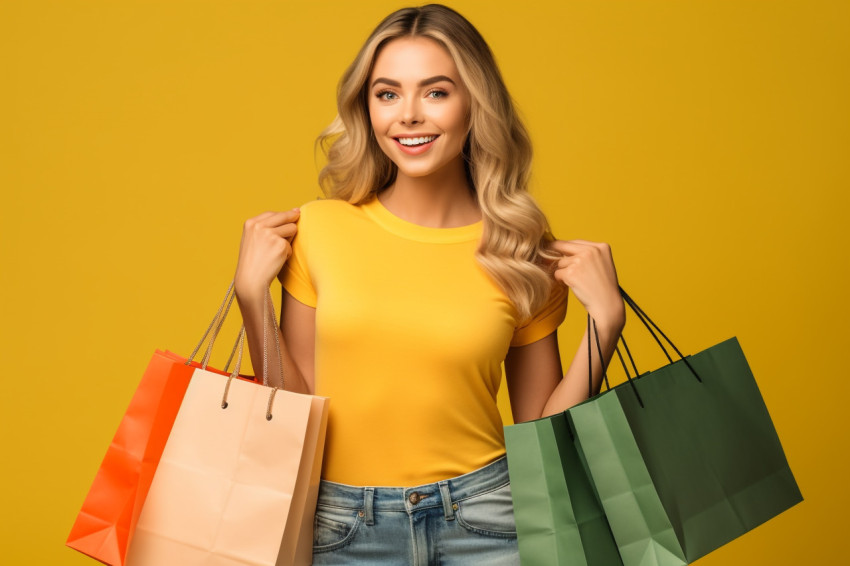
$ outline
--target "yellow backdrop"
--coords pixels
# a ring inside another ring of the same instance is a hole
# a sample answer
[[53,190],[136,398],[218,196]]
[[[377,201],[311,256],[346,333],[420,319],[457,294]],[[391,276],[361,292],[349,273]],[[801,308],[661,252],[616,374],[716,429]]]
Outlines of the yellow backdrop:
[[[10,564],[91,564],[62,545],[107,446],[154,348],[189,352],[233,275],[242,221],[264,210],[289,208],[318,196],[312,140],[334,116],[335,82],[370,30],[398,1],[360,2],[6,0],[0,4],[1,69],[0,144],[2,315],[2,496],[0,562]],[[489,40],[532,133],[536,150],[534,189],[559,237],[610,241],[623,284],[689,353],[737,334],[745,349],[807,501],[700,561],[703,565],[834,564],[846,556],[848,381],[846,376],[848,249],[850,4],[842,0],[629,0],[529,2],[454,1]],[[572,356],[584,315],[574,307],[561,333],[564,358]],[[644,366],[660,361],[647,345]]]

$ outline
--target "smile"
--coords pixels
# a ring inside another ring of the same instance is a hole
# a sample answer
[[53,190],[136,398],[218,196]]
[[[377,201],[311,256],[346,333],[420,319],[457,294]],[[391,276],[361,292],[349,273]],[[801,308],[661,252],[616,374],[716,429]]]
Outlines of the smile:
[[429,143],[436,139],[436,134],[431,136],[420,137],[406,138],[396,138],[398,142],[402,145],[410,147],[411,146],[417,146]]

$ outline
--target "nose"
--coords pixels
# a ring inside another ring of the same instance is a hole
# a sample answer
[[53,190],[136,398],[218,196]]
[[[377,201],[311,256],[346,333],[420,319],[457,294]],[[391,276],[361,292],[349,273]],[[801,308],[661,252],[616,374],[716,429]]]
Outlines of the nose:
[[409,97],[403,102],[402,109],[401,122],[406,125],[411,125],[420,124],[422,121],[422,109],[418,97]]

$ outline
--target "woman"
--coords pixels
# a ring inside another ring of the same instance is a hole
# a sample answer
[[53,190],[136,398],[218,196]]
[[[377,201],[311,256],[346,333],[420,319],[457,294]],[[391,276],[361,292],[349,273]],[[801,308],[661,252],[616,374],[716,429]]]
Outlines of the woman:
[[[276,276],[284,286],[280,334],[285,389],[330,396],[331,409],[314,538],[314,564],[519,564],[502,432],[496,396],[504,363],[514,419],[517,423],[562,411],[588,397],[586,336],[563,376],[555,330],[564,318],[568,286],[593,318],[607,363],[625,320],[609,247],[581,240],[552,241],[545,218],[527,192],[531,146],[485,40],[465,18],[441,5],[395,11],[376,28],[339,82],[338,117],[320,137],[329,159],[319,178],[328,198],[285,212],[267,212],[245,222],[235,286],[246,327],[254,367],[262,367],[263,297]],[[602,371],[595,350],[591,375],[598,389]],[[269,356],[269,376],[278,376],[278,361]]]

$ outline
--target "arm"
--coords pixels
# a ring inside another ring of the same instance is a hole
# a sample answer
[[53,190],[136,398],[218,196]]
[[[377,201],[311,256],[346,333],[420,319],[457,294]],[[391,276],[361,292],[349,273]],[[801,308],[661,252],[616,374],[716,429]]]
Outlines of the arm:
[[[586,331],[565,375],[561,376],[561,365],[558,347],[557,334],[553,333],[534,343],[509,349],[505,362],[506,376],[515,423],[558,413],[588,398],[588,337]],[[610,249],[607,245],[579,240],[553,242],[552,249],[561,254],[554,277],[568,286],[596,322],[604,362],[606,367],[613,354],[625,321],[625,314]],[[602,381],[602,368],[595,342],[595,337],[591,335],[592,375],[592,393],[598,392]]]
[[[267,212],[246,221],[244,226],[235,278],[236,297],[244,321],[251,360],[257,378],[261,380],[263,364],[263,312],[264,298],[272,281],[280,272],[284,264],[291,254],[290,242],[295,233],[299,211],[295,209],[287,212]],[[314,336],[308,327],[316,325],[314,310],[291,299],[295,306],[285,300],[280,312],[287,322],[281,322],[282,331],[272,326],[271,312],[267,314],[268,351],[268,371],[269,385],[280,387],[281,369],[273,339],[279,339],[285,379],[285,389],[305,393],[312,391],[312,367],[309,375],[302,374],[299,363],[303,364],[304,346],[298,341],[304,336]],[[289,325],[300,325],[298,332],[288,332]],[[299,349],[293,357],[291,345]],[[287,339],[294,340],[294,344],[290,345]]]
[[549,399],[560,386],[563,380],[561,361],[558,349],[557,330],[539,340],[527,345],[510,348],[504,363],[507,384],[513,418],[516,423],[537,419],[544,415],[544,411]]
[[[556,332],[534,343],[509,349],[505,362],[505,370],[514,421],[518,423],[559,413],[589,398],[587,342],[586,330],[565,375],[561,374],[561,363]],[[613,354],[621,329],[603,329],[597,322],[597,329],[600,335],[600,343],[606,367]],[[603,373],[593,335],[591,337],[593,364],[593,394],[599,393]]]
[[287,374],[287,364],[285,362],[284,375],[288,381],[293,374],[297,384],[297,389],[290,386],[287,380],[286,389],[299,392],[313,394],[315,390],[314,383],[316,309],[299,302],[287,292],[282,290],[281,319],[282,343],[286,343],[289,356],[289,363],[293,366]]

